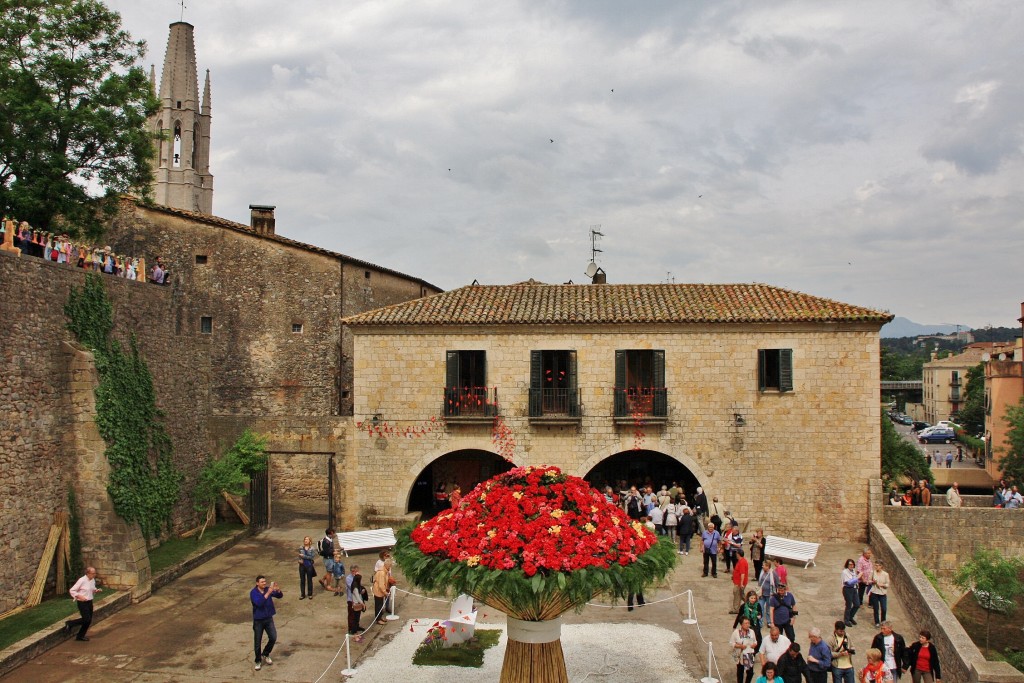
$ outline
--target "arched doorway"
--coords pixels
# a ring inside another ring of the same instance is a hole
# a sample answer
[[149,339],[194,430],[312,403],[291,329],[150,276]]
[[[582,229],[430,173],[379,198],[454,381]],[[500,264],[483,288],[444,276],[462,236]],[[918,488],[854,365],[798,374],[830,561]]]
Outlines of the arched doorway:
[[656,492],[663,485],[669,487],[676,483],[684,489],[688,500],[692,501],[698,487],[703,485],[691,470],[677,460],[660,452],[648,450],[631,450],[611,455],[594,466],[583,478],[600,491],[607,485],[612,486],[614,491],[618,492],[633,485],[638,487],[650,485]]
[[491,452],[475,449],[465,449],[448,453],[433,461],[422,470],[414,483],[409,496],[408,512],[421,512],[425,518],[434,515],[439,508],[434,504],[434,492],[440,484],[448,493],[455,484],[459,485],[464,494],[479,483],[503,472],[510,470],[514,464]]

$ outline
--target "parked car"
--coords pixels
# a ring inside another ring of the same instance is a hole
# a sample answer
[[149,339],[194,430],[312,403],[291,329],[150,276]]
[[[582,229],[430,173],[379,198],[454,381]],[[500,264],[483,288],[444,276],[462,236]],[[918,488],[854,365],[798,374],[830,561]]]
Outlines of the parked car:
[[898,415],[895,419],[895,421],[901,424],[909,426],[913,424],[913,419],[906,415]]
[[930,423],[922,421],[912,421],[912,431],[919,432],[932,426]]
[[919,443],[940,443],[951,444],[955,439],[955,434],[952,429],[942,428],[937,428],[930,430],[923,430],[918,436]]

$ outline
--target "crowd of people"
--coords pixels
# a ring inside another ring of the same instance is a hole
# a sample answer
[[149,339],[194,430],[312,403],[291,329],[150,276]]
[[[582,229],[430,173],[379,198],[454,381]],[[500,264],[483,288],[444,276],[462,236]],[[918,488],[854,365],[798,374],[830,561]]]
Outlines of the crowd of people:
[[[10,236],[12,246],[20,250],[22,254],[60,264],[64,264],[131,280],[147,280],[145,259],[113,253],[110,246],[101,247],[76,241],[66,234],[56,234],[32,229],[25,220],[17,223],[5,217],[0,223],[0,244],[5,244]],[[148,280],[155,284],[167,285],[170,281],[170,273],[161,258],[157,257],[154,265],[148,275]]]
[[[934,504],[936,495],[932,484],[924,479],[913,482],[901,495],[895,485],[891,488],[888,499],[891,506],[930,506]],[[1017,485],[1008,485],[1004,479],[997,484],[993,486],[991,502],[993,508],[1012,509],[1024,509],[1024,498]],[[958,508],[963,506],[963,500],[958,482],[953,482],[945,494],[946,503],[948,507]]]

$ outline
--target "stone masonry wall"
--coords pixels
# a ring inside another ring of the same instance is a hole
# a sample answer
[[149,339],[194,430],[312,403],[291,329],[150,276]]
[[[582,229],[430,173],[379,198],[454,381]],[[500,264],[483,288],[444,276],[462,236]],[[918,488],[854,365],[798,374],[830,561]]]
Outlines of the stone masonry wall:
[[956,569],[971,558],[977,549],[995,549],[1008,556],[1024,557],[1024,510],[1011,510],[990,508],[906,507],[884,506],[883,519],[894,534],[907,540],[919,565],[933,571],[942,583],[950,585]]
[[326,502],[328,497],[327,468],[328,458],[322,454],[307,454],[275,453],[270,456],[270,463],[272,495],[274,499],[285,499],[295,501],[309,500]]
[[[366,420],[378,412],[387,423],[405,426],[427,425],[439,415],[445,381],[445,351],[475,349],[487,352],[487,384],[500,390],[501,411],[516,440],[515,463],[552,463],[579,477],[610,456],[635,449],[635,424],[617,425],[612,417],[615,349],[665,349],[669,412],[667,424],[642,426],[642,448],[670,455],[689,469],[710,495],[718,495],[737,517],[766,528],[767,532],[811,541],[864,540],[867,530],[867,479],[879,475],[879,435],[878,332],[876,327],[752,326],[711,326],[552,328],[355,329],[356,396],[354,421]],[[376,492],[379,512],[405,514],[414,480],[431,461],[458,449],[480,449],[494,453],[490,423],[478,425],[449,425],[422,438],[379,440],[362,431],[352,432],[359,471],[358,506],[369,506],[368,492]],[[530,352],[534,349],[576,349],[583,417],[578,425],[554,426],[531,424],[527,416]],[[757,349],[793,348],[795,390],[787,393],[757,391]],[[734,413],[744,415],[746,426],[735,426]],[[360,512],[346,507],[346,514],[357,518]]]
[[[61,343],[72,341],[62,310],[72,287],[84,284],[84,271],[35,258],[0,252],[0,398],[0,519],[0,546],[5,548],[5,563],[0,563],[0,582],[8,588],[0,596],[0,610],[22,603],[38,565],[54,511],[66,508],[67,491],[77,470],[66,443],[71,417],[68,395],[70,374]],[[162,410],[173,444],[176,464],[185,474],[184,490],[190,490],[209,450],[205,418],[209,411],[208,377],[209,371],[205,341],[197,336],[180,334],[176,327],[179,303],[173,289],[107,276],[103,279],[115,310],[115,336],[125,342],[133,331],[155,381],[158,407]],[[194,525],[196,515],[189,500],[184,498],[174,512],[174,525],[182,530]]]

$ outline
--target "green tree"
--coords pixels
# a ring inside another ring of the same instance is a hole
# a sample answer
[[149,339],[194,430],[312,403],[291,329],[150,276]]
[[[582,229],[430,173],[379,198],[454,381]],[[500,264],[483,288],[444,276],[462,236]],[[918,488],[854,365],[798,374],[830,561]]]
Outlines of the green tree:
[[207,512],[206,519],[199,535],[201,539],[206,527],[213,518],[216,503],[223,491],[236,496],[245,493],[245,486],[254,474],[265,470],[267,466],[266,439],[247,428],[234,444],[219,458],[208,461],[201,471],[193,495],[194,506],[196,510]]
[[1008,430],[1002,457],[998,462],[1004,478],[1011,484],[1024,487],[1024,396],[1021,400],[1016,406],[1008,406],[1004,419],[1008,426]]
[[984,405],[984,363],[979,363],[967,371],[966,377],[965,398],[964,405],[959,411],[959,421],[966,433],[973,436],[982,433],[984,429],[985,410]]
[[934,480],[926,458],[919,448],[905,439],[893,426],[889,420],[883,416],[881,420],[881,475],[886,488],[894,484],[898,485],[907,479],[914,480],[926,479],[930,482]]
[[976,551],[972,559],[957,570],[954,576],[954,583],[962,589],[971,591],[978,603],[986,612],[986,635],[985,650],[989,650],[990,618],[993,612],[1012,614],[1017,608],[1015,597],[1024,593],[1024,586],[1019,577],[1024,568],[1024,558],[1016,557],[1004,557],[997,551],[989,549],[981,549]]
[[55,219],[62,218],[66,229],[85,228],[86,234],[99,235],[103,212],[110,214],[116,209],[115,195],[128,191],[146,194],[152,175],[150,161],[154,147],[145,122],[158,105],[144,70],[136,65],[146,49],[143,41],[134,41],[121,27],[120,15],[96,0],[0,0],[0,210],[41,229],[55,228]]

